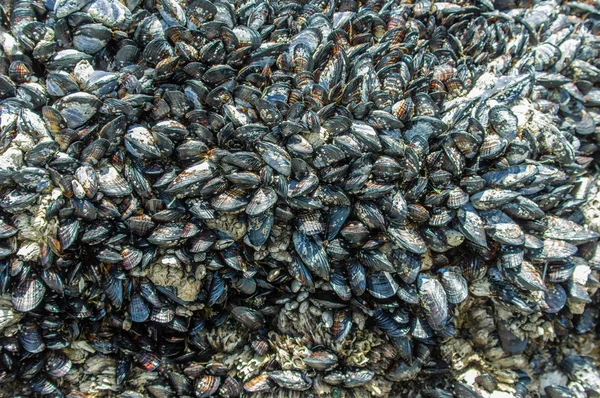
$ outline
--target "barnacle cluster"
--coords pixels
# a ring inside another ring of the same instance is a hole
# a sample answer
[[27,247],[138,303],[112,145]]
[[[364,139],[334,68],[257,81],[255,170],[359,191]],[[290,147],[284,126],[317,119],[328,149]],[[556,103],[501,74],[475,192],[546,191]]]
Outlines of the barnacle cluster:
[[600,180],[597,161],[600,111],[600,5],[594,1],[516,0],[291,0],[7,0],[0,2],[0,385],[0,396],[103,397],[245,396],[424,397],[595,397],[600,390],[599,355]]

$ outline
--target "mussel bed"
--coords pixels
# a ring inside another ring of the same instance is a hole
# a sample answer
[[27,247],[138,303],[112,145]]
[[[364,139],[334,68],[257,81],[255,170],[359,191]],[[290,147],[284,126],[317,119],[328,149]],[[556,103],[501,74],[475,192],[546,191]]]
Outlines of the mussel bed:
[[0,396],[97,397],[135,398],[273,396],[475,398],[600,396],[600,281],[600,180],[597,156],[600,126],[600,4],[592,1],[516,0],[435,2],[430,0],[181,0],[7,0],[0,3]]

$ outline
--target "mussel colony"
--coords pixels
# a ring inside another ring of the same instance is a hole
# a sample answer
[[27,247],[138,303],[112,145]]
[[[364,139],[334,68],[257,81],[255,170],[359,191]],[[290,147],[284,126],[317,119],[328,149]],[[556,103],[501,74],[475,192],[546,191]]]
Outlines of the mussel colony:
[[600,119],[600,4],[592,2],[485,0],[449,3],[374,0],[250,1],[214,0],[8,0],[0,3],[0,395],[90,397],[258,396],[597,397],[600,390],[599,358],[598,231],[600,204],[595,158]]

